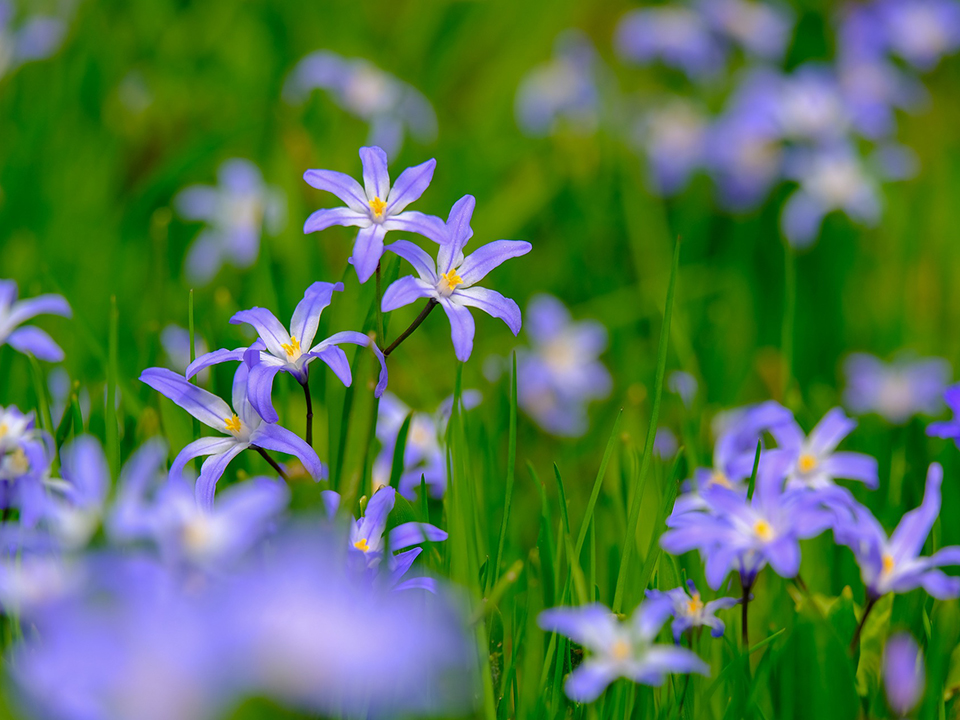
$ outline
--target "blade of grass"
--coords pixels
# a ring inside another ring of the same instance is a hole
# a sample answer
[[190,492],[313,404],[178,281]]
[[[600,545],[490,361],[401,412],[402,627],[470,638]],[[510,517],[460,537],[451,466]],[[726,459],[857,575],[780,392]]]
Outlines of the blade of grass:
[[117,478],[120,466],[119,447],[119,421],[117,413],[116,400],[118,369],[118,323],[119,317],[116,296],[111,296],[109,322],[107,384],[105,416],[105,441],[107,458],[113,479]]
[[494,585],[499,579],[500,564],[502,560],[515,479],[515,470],[517,443],[517,361],[516,352],[513,353],[509,416],[508,464],[507,466],[505,496],[497,552],[495,558],[493,577]]
[[410,426],[413,416],[413,411],[408,413],[403,422],[398,433],[392,460],[390,480],[389,483],[392,488],[397,489],[404,469],[404,461],[406,444]]
[[638,587],[645,589],[651,578],[661,551],[658,543],[660,530],[673,507],[678,490],[681,467],[681,457],[679,451],[671,472],[670,479],[665,490],[654,528],[655,528],[650,550],[647,555],[638,577]]
[[623,412],[621,408],[617,416],[602,459],[587,506],[580,530],[575,548],[575,552],[578,558],[583,546],[589,525],[592,521],[593,515],[605,472],[614,448]]

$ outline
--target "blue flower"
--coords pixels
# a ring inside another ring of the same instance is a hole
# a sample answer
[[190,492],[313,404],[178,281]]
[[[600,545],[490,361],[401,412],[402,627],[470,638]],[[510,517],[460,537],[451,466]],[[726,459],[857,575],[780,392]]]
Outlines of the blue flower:
[[269,423],[277,422],[279,417],[272,403],[272,390],[274,379],[279,372],[289,372],[302,386],[308,383],[309,366],[315,358],[325,362],[347,387],[353,382],[349,361],[339,345],[347,343],[371,348],[381,364],[380,378],[374,394],[379,397],[386,388],[388,376],[383,354],[370,337],[354,330],[336,333],[318,343],[314,343],[322,312],[331,303],[333,291],[342,291],[343,283],[314,282],[305,292],[304,297],[295,309],[291,321],[289,332],[269,310],[257,307],[236,313],[229,321],[233,324],[249,324],[258,332],[260,339],[253,345],[232,350],[220,349],[197,358],[187,369],[186,378],[190,378],[212,365],[230,361],[243,361],[249,368],[247,383],[247,397],[258,414]]
[[64,357],[63,351],[45,331],[33,326],[22,326],[24,322],[38,315],[51,314],[71,318],[72,312],[67,302],[61,295],[43,295],[27,300],[17,300],[18,290],[16,282],[9,280],[0,280],[0,347],[5,344],[22,353],[29,353],[41,360],[52,362],[61,362]]
[[953,0],[877,0],[875,7],[886,34],[887,47],[895,54],[921,70],[932,70],[942,57],[960,49],[960,6]]
[[403,171],[391,187],[387,157],[383,149],[374,146],[361,148],[359,152],[363,167],[363,187],[349,175],[329,170],[307,170],[303,179],[312,187],[332,193],[345,203],[347,207],[318,210],[309,217],[304,226],[304,233],[320,231],[335,225],[361,227],[355,242],[351,261],[362,284],[374,274],[383,253],[385,235],[390,229],[417,233],[437,242],[445,242],[442,220],[414,211],[405,211],[406,207],[420,197],[431,182],[436,164],[433,159]]
[[958,448],[960,448],[960,383],[949,386],[943,391],[943,399],[945,403],[954,416],[951,420],[940,422],[931,423],[927,428],[927,434],[931,436],[945,438],[954,440]]
[[60,47],[66,31],[65,23],[60,18],[42,15],[35,15],[26,19],[19,27],[13,27],[14,5],[7,0],[0,0],[0,78],[10,71],[25,63],[44,59],[54,54]]
[[693,581],[687,580],[687,589],[680,587],[664,592],[649,589],[646,594],[649,599],[657,601],[665,598],[671,605],[674,619],[671,626],[675,642],[679,645],[682,634],[689,629],[699,627],[710,627],[712,637],[722,637],[726,626],[715,614],[718,610],[731,608],[739,603],[740,599],[732,597],[723,597],[704,603]]
[[724,67],[726,53],[723,44],[713,33],[710,25],[704,17],[690,8],[681,6],[666,6],[632,10],[622,17],[617,26],[615,41],[616,51],[622,59],[639,64],[648,64],[660,59],[664,64],[683,70],[690,78],[699,79],[714,75]]
[[887,640],[883,653],[882,675],[885,692],[889,706],[900,717],[907,717],[920,701],[923,695],[926,680],[923,654],[914,639],[908,633],[898,633]]
[[864,353],[854,353],[845,360],[844,368],[847,384],[844,394],[844,402],[854,412],[860,414],[875,412],[893,424],[902,424],[917,414],[934,414],[943,407],[942,397],[951,375],[950,363],[941,358],[917,358],[902,354],[887,364],[875,356]]
[[689,373],[682,371],[674,371],[667,377],[667,388],[680,397],[684,405],[689,408],[696,397],[698,390],[698,383],[695,377]]
[[318,480],[326,476],[326,471],[313,449],[294,433],[278,425],[263,421],[247,398],[248,368],[242,363],[235,374],[233,385],[233,409],[221,399],[187,381],[184,377],[164,368],[151,368],[142,372],[140,380],[165,396],[207,426],[222,433],[223,437],[204,437],[190,443],[177,455],[170,471],[171,478],[180,479],[188,461],[201,456],[210,456],[204,461],[196,486],[196,498],[201,507],[212,508],[217,483],[229,464],[239,453],[248,448],[262,448],[296,456],[311,476]]
[[594,604],[567,608],[561,607],[545,610],[539,615],[538,624],[542,629],[564,635],[585,648],[590,653],[566,679],[565,692],[574,701],[587,703],[597,699],[610,683],[622,677],[641,684],[660,686],[670,673],[695,673],[709,675],[709,667],[695,654],[686,648],[655,644],[655,640],[665,622],[671,615],[672,605],[668,598],[647,599],[640,605],[628,621],[622,622],[604,605]]
[[180,216],[189,221],[202,221],[207,225],[190,247],[184,263],[184,271],[189,281],[202,284],[210,282],[225,263],[241,269],[252,267],[258,256],[263,227],[273,235],[281,231],[285,222],[286,210],[285,197],[278,188],[266,185],[261,172],[255,164],[245,159],[229,159],[221,165],[218,172],[218,186],[195,185],[185,188],[174,199],[174,205]]
[[462,250],[473,234],[470,223],[475,205],[474,196],[466,195],[452,207],[444,231],[444,240],[440,247],[436,261],[421,248],[409,241],[400,240],[385,248],[407,260],[415,269],[419,277],[405,276],[391,284],[383,294],[382,311],[388,312],[412,303],[421,298],[429,298],[443,308],[450,321],[454,347],[457,358],[464,362],[469,359],[473,348],[475,325],[468,308],[475,307],[495,317],[503,320],[516,336],[521,326],[521,313],[516,303],[495,291],[476,286],[489,272],[508,259],[527,254],[533,248],[529,242],[502,240],[491,242],[465,257]]
[[19,523],[22,528],[32,529],[45,515],[49,509],[48,489],[58,482],[50,477],[51,466],[56,450],[53,438],[47,433],[35,427],[34,413],[24,414],[15,407],[11,406],[5,409],[0,406],[0,508],[19,508]]

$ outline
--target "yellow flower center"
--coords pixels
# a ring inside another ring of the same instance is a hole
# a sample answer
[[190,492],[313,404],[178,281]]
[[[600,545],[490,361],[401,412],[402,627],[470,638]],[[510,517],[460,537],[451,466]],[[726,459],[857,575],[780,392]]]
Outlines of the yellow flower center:
[[2,423],[4,424],[0,424],[0,439],[3,439],[5,437],[9,430],[8,424],[6,423]]
[[382,218],[386,208],[387,204],[382,200],[378,197],[373,198],[375,199],[369,201],[369,205],[374,214],[378,218]]
[[882,557],[882,575],[889,575],[893,570],[895,566],[895,562],[890,554],[884,554]]
[[768,522],[764,520],[759,520],[755,522],[753,529],[759,539],[765,542],[768,542],[773,539],[773,530]]
[[13,471],[15,475],[25,475],[30,469],[30,463],[22,447],[17,447],[9,457],[10,461],[10,467]]
[[300,344],[298,340],[295,336],[291,336],[289,344],[281,344],[281,346],[289,358],[293,358],[299,356],[301,352]]
[[233,417],[224,418],[225,425],[227,430],[235,434],[240,432],[242,425],[242,423],[237,414],[231,416]]
[[366,553],[370,549],[366,538],[362,538],[354,543],[354,547]]
[[445,273],[441,276],[442,280],[446,287],[441,289],[442,292],[450,293],[458,286],[463,284],[464,282],[455,269],[453,269]]
[[806,474],[814,470],[818,464],[817,458],[813,455],[809,453],[804,453],[799,457],[798,466],[801,473]]
[[699,593],[694,593],[690,600],[687,603],[687,607],[689,614],[693,615],[698,613],[702,610],[704,606]]
[[611,654],[614,659],[620,661],[626,660],[630,654],[630,646],[624,639],[618,639],[613,645],[611,649]]
[[718,485],[727,488],[731,488],[732,486],[729,480],[723,472],[718,470],[714,472],[710,479],[710,485]]

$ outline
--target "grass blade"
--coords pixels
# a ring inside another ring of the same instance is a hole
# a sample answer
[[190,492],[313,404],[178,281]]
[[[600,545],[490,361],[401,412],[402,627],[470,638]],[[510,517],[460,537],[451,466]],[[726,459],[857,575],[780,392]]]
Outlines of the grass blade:
[[510,400],[508,459],[504,505],[497,551],[495,558],[493,577],[494,585],[499,579],[500,566],[502,559],[515,480],[515,469],[517,446],[517,363],[516,353],[514,351],[513,359]]
[[623,412],[622,407],[617,416],[600,465],[588,503],[575,548],[575,552],[578,558],[585,541],[589,524],[591,523],[605,472],[614,448]]

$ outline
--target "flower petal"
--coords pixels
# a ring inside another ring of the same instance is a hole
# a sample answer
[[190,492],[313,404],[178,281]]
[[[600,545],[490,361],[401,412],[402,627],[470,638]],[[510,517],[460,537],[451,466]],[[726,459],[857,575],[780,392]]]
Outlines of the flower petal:
[[249,447],[249,443],[235,443],[232,447],[221,453],[212,455],[203,463],[200,474],[195,487],[195,494],[198,505],[205,510],[212,510],[216,486],[229,464],[240,452]]
[[438,273],[443,274],[448,272],[462,262],[462,252],[464,247],[473,234],[470,223],[475,207],[475,198],[471,195],[466,195],[455,203],[449,214],[445,230],[445,238],[441,245],[437,263]]
[[472,287],[461,290],[456,290],[452,297],[461,304],[471,307],[475,307],[496,318],[503,320],[508,326],[515,336],[519,333],[522,322],[520,310],[516,302],[495,291],[480,287]]
[[170,479],[177,480],[182,478],[184,469],[189,462],[198,457],[225,453],[238,443],[234,437],[203,437],[190,443],[182,449],[175,459],[169,472]]
[[27,299],[14,304],[6,320],[10,327],[15,327],[29,319],[41,314],[51,314],[69,318],[73,315],[70,306],[62,296],[50,294]]
[[390,180],[388,170],[388,160],[385,151],[378,146],[361,147],[359,153],[363,168],[363,178],[366,197],[368,202],[376,198],[386,202],[390,192]]
[[385,247],[385,251],[390,251],[404,259],[411,264],[421,279],[435,286],[438,281],[438,277],[436,273],[436,263],[430,255],[416,244],[405,240],[399,240]]
[[244,323],[252,325],[266,346],[270,353],[282,359],[286,357],[286,352],[282,345],[291,343],[291,336],[271,311],[265,308],[255,307],[250,309],[237,312],[230,320],[231,324],[240,324]]
[[466,286],[472,285],[482,279],[492,270],[508,259],[521,256],[530,252],[532,246],[529,242],[523,241],[497,240],[479,248],[465,259],[458,269],[458,273]]
[[437,295],[435,287],[421,279],[410,276],[405,276],[392,283],[384,293],[381,303],[381,311],[390,312],[404,306],[414,303],[419,299],[433,297]]
[[841,408],[835,407],[828,412],[809,434],[808,443],[815,454],[822,455],[833,451],[839,444],[856,426],[856,421],[849,419]]
[[386,210],[386,215],[395,215],[401,212],[408,205],[419,198],[430,184],[436,167],[436,159],[432,159],[404,170],[390,189],[387,200],[388,204]]
[[367,213],[369,209],[369,204],[362,187],[355,179],[343,173],[327,170],[309,170],[303,175],[305,181],[314,188],[332,193],[345,203],[352,210],[359,213]]
[[242,361],[244,354],[249,348],[243,347],[232,350],[224,349],[219,349],[205,354],[197,358],[187,366],[185,376],[188,380],[193,377],[203,370],[214,365],[226,362],[235,361]]
[[275,423],[280,420],[272,401],[272,388],[275,377],[284,367],[263,363],[257,363],[249,368],[246,384],[246,397],[250,405],[263,420],[268,423]]
[[454,302],[449,298],[440,298],[440,303],[447,315],[451,325],[451,334],[456,356],[461,362],[466,362],[472,353],[475,331],[474,321],[468,309],[460,304]]
[[300,347],[304,350],[312,346],[323,310],[331,304],[333,292],[342,292],[344,288],[343,283],[314,282],[306,291],[303,298],[297,306],[293,314],[290,327],[290,334],[298,340]]
[[345,226],[355,226],[364,227],[371,224],[369,213],[357,211],[348,207],[337,207],[339,208],[320,209],[312,213],[305,222],[303,230],[305,234],[324,230],[334,225]]
[[891,535],[890,544],[894,551],[894,559],[898,561],[915,558],[920,553],[940,511],[941,505],[941,495],[940,491],[943,475],[942,467],[937,463],[931,463],[928,471],[924,496],[920,506],[904,515],[898,526]]
[[183,377],[165,368],[150,368],[142,372],[140,380],[169,399],[208,426],[227,435],[225,420],[233,416],[233,411],[223,400],[209,392],[190,383]]
[[358,233],[354,246],[351,261],[355,268],[360,283],[364,283],[374,274],[383,254],[384,244],[384,239],[387,229],[383,224],[373,224],[369,227],[362,228]]
[[442,219],[416,211],[406,211],[395,216],[388,217],[383,224],[388,230],[398,230],[416,233],[441,245],[446,242],[447,234],[447,229]]
[[6,339],[7,344],[22,353],[28,353],[40,360],[51,362],[61,362],[64,358],[64,352],[45,331],[33,326],[24,326],[13,331]]
[[389,534],[389,546],[391,550],[399,550],[425,542],[434,542],[446,540],[448,536],[446,532],[428,523],[408,522],[393,528]]
[[320,461],[315,451],[303,440],[297,435],[289,430],[278,425],[265,423],[255,430],[250,439],[251,444],[267,450],[272,450],[297,457],[313,478],[318,481],[327,477],[327,471],[325,467]]

